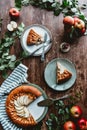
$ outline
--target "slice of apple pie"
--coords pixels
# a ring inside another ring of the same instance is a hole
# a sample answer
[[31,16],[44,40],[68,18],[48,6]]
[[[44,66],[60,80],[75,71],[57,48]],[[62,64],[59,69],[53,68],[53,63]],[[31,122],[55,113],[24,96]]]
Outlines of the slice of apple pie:
[[32,29],[31,29],[28,34],[27,39],[27,45],[29,45],[40,44],[41,42],[41,36],[36,32]]
[[58,84],[63,83],[67,81],[71,78],[72,74],[69,70],[64,67],[60,62],[57,62],[56,69],[56,75],[57,79],[56,79]]

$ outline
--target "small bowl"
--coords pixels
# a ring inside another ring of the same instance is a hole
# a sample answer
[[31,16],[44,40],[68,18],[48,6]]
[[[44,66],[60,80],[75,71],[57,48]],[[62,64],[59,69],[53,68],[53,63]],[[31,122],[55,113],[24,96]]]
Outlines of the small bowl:
[[68,52],[70,49],[70,44],[65,42],[64,42],[60,44],[60,48],[61,52]]

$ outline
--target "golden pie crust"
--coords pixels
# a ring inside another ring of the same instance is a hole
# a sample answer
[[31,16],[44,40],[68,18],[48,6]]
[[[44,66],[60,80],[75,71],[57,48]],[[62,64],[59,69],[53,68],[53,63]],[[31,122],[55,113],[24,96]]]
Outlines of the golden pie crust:
[[[67,81],[71,78],[72,74],[71,72],[58,62],[57,61],[56,70],[56,79],[58,84],[59,84],[63,83]],[[61,69],[62,67],[63,71],[61,73]]]
[[[17,101],[18,98],[20,97],[27,96],[29,99],[30,100],[34,101],[37,97],[41,96],[42,94],[38,89],[32,86],[23,85],[21,86],[20,86],[11,91],[11,92],[8,96],[6,100],[6,110],[7,114],[12,122],[19,126],[26,127],[36,125],[37,123],[33,117],[31,112],[30,114],[29,112],[29,117],[25,117],[19,116],[15,107],[15,106],[14,102]],[[23,105],[19,108],[18,108],[19,113],[20,115],[20,113],[19,109],[21,109],[23,106]]]
[[31,29],[28,34],[27,39],[27,45],[40,44],[41,42],[41,36],[36,32],[32,29]]

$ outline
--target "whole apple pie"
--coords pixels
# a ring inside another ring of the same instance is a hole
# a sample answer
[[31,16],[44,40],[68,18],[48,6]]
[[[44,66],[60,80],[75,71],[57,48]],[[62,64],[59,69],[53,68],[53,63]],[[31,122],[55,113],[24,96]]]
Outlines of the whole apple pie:
[[32,115],[32,113],[30,113],[28,108],[29,104],[35,100],[37,100],[35,99],[43,94],[36,88],[32,86],[23,85],[18,87],[17,88],[10,92],[10,93],[7,98],[6,103],[6,110],[7,114],[13,123],[17,124],[16,125],[24,127],[36,125],[37,123],[37,122]]

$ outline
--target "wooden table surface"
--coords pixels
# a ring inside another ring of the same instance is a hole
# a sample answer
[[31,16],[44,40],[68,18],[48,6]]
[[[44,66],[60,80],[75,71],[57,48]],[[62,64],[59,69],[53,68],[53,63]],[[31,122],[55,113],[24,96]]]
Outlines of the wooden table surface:
[[[61,96],[68,93],[72,91],[75,92],[75,91],[81,89],[79,90],[83,91],[83,95],[79,103],[81,106],[83,110],[83,115],[86,119],[87,117],[87,107],[85,104],[87,102],[87,96],[86,98],[87,92],[87,50],[87,36],[83,36],[73,41],[74,42],[70,44],[71,46],[71,48],[69,52],[67,53],[62,53],[59,51],[59,47],[61,43],[66,41],[63,36],[64,34],[64,26],[62,20],[63,22],[63,16],[61,13],[59,16],[55,16],[54,17],[53,12],[39,9],[32,6],[28,6],[26,7],[22,7],[21,12],[19,13],[21,13],[20,17],[17,22],[19,23],[22,22],[24,23],[26,27],[33,24],[40,24],[46,26],[51,32],[53,40],[51,49],[46,53],[46,57],[44,62],[41,62],[40,56],[36,57],[30,57],[27,59],[25,59],[21,62],[29,68],[28,73],[28,80],[33,83],[38,85],[45,91],[48,96],[48,97],[52,97],[55,98]],[[49,87],[46,83],[44,79],[44,70],[46,66],[50,61],[54,59],[55,58],[66,58],[73,62],[75,64],[77,73],[77,78],[75,83],[69,90],[61,92],[55,91],[50,88]],[[10,22],[10,18],[8,12],[11,7],[14,7],[14,0],[0,0],[0,17],[3,18],[2,28],[2,32],[0,33],[0,37],[2,37],[6,31],[6,27],[9,22]],[[19,41],[12,50],[15,55],[18,56],[19,52],[23,51],[20,43]],[[46,130],[45,121],[46,120],[48,115],[47,114],[44,120],[43,119],[44,123],[42,129],[42,130]],[[3,81],[3,80],[1,76],[0,77],[0,85]],[[84,10],[84,13],[87,17],[87,10]],[[82,3],[81,4],[85,2],[85,0],[78,0]],[[2,126],[0,126],[0,130],[3,130]],[[85,103],[84,103],[85,99],[86,101]]]

